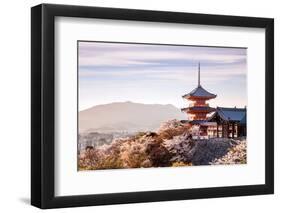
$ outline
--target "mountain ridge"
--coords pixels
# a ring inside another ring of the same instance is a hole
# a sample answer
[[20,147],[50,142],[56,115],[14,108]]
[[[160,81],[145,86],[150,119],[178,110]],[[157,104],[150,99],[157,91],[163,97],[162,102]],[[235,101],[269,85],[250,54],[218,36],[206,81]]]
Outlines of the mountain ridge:
[[171,104],[148,104],[136,103],[129,101],[124,102],[113,102],[113,103],[97,105],[81,111],[79,113],[79,132],[92,131],[104,132],[113,131],[125,131],[129,132],[146,131],[153,131],[157,129],[162,122],[173,119],[185,119],[184,113],[183,113],[176,107]]

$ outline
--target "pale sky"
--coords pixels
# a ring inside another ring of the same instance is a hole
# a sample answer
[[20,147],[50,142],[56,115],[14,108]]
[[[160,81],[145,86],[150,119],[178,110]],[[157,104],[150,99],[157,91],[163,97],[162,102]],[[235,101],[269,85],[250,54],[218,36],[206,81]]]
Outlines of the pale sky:
[[217,94],[217,98],[209,101],[211,107],[221,106],[228,107],[243,107],[247,105],[247,48],[225,48],[211,47],[189,46],[157,45],[122,43],[85,42],[78,42],[79,101],[79,111],[97,105],[115,102],[120,102],[129,101],[138,103],[153,104],[171,104],[179,108],[186,107],[188,104],[186,100],[182,99],[182,95],[188,93],[197,86],[198,66],[199,60],[201,65],[201,85],[208,91],[212,93]]

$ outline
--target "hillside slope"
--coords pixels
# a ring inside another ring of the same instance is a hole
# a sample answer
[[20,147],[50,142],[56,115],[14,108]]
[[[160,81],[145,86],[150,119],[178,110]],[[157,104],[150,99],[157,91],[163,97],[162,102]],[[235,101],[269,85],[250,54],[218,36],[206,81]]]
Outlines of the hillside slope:
[[162,122],[173,119],[177,119],[181,120],[186,118],[185,114],[183,113],[177,108],[172,105],[148,104],[144,104],[129,102],[119,102],[108,104],[95,106],[91,108],[79,112],[79,132],[89,131],[94,132],[94,131],[101,132],[113,132],[124,131],[128,132],[149,131],[155,131],[159,127]]

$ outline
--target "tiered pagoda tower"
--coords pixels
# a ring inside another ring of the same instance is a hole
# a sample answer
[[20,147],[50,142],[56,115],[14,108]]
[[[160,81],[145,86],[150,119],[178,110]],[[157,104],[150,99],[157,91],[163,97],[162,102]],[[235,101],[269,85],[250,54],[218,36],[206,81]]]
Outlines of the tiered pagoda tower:
[[211,108],[208,103],[205,102],[209,100],[216,98],[217,95],[211,93],[206,90],[201,86],[200,81],[200,62],[198,65],[198,84],[196,88],[189,93],[182,96],[185,100],[186,99],[191,102],[189,105],[189,107],[181,109],[183,111],[187,113],[188,115],[188,121],[193,124],[200,124],[206,122],[207,122],[207,115],[211,112],[215,111],[215,108]]

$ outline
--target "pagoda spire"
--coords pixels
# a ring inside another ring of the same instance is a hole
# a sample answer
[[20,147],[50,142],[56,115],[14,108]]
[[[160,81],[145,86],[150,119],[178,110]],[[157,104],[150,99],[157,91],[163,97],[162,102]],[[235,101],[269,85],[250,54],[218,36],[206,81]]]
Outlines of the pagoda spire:
[[198,68],[198,86],[200,86],[200,63],[199,61]]
[[184,98],[192,102],[187,108],[183,108],[182,111],[187,112],[189,121],[194,121],[205,122],[208,118],[208,114],[216,110],[214,109],[216,108],[209,107],[209,105],[207,102],[208,100],[216,98],[217,95],[211,93],[206,90],[202,87],[201,88],[200,81],[200,60],[198,63],[198,86],[190,92],[189,93],[182,96]]

